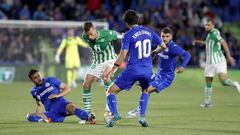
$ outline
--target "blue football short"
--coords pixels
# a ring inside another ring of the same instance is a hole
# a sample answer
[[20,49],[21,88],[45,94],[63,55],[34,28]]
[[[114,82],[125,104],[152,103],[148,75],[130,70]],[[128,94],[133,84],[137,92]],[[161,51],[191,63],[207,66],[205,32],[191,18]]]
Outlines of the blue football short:
[[131,88],[136,81],[138,81],[141,88],[144,89],[148,88],[150,84],[151,74],[152,74],[151,72],[147,73],[145,72],[147,71],[140,72],[142,73],[137,73],[131,70],[127,69],[125,70],[119,74],[119,75],[114,81],[115,84],[122,90],[127,90],[131,89]]
[[66,105],[70,103],[70,102],[65,99],[60,99],[62,100],[58,100],[54,102],[51,106],[49,111],[44,112],[44,113],[48,118],[51,122],[63,122],[66,116],[68,116],[67,114]]
[[152,76],[151,81],[151,85],[157,89],[157,93],[161,92],[162,90],[170,86],[174,79],[174,76],[170,76],[166,74],[154,74],[154,76]]

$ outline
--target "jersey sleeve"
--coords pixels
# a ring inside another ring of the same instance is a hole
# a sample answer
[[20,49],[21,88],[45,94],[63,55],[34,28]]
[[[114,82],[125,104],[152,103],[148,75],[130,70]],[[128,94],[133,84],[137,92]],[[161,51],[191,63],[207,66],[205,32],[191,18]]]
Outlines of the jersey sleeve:
[[188,52],[185,51],[182,55],[183,59],[184,58],[181,64],[181,66],[185,68],[190,60],[191,56]]
[[154,32],[152,32],[153,36],[153,40],[152,41],[154,45],[161,45],[162,43],[162,39],[159,35]]
[[32,97],[37,101],[41,100],[39,98],[38,100],[37,93],[35,87],[33,87],[31,93]]
[[121,50],[129,50],[129,40],[127,36],[125,35],[124,34],[122,41],[122,46]]
[[82,47],[87,48],[88,47],[88,43],[87,43],[80,38],[81,37],[76,37],[77,44]]
[[50,83],[54,85],[58,88],[60,88],[60,87],[62,83],[60,80],[54,77],[49,77],[48,80]]
[[179,46],[175,44],[176,45],[173,45],[172,49],[171,47],[172,54],[177,55],[182,55],[183,54],[185,50]]
[[218,41],[221,41],[222,39],[222,38],[219,31],[217,30],[215,30],[212,35],[213,35],[213,38]]
[[113,30],[107,30],[106,32],[108,37],[111,41],[114,40],[116,40],[118,37],[118,32],[117,32]]
[[86,34],[84,32],[82,35],[82,40],[87,43],[89,43],[89,40]]
[[58,49],[57,50],[57,54],[60,55],[65,47],[66,47],[66,39],[63,39]]
[[189,53],[182,48],[177,45],[174,45],[171,51],[172,51],[174,55],[178,55],[183,57],[183,62],[182,60],[181,66],[185,68],[190,60],[191,56]]

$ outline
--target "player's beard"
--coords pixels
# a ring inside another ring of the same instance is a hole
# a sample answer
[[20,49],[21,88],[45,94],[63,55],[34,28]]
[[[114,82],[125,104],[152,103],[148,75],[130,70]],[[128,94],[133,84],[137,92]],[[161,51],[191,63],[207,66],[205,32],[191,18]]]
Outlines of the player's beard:
[[170,41],[162,41],[167,45],[169,42]]
[[43,82],[43,80],[37,80],[39,81],[35,84],[38,86],[42,86]]

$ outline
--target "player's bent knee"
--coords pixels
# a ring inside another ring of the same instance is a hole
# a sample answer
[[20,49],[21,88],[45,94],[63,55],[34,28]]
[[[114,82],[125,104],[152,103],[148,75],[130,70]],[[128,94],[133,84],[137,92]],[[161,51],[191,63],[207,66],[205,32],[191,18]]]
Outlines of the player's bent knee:
[[74,112],[76,108],[76,107],[73,103],[69,103],[68,105],[67,103],[66,109],[69,115],[70,113],[70,115],[74,114]]
[[103,75],[101,79],[102,79],[104,83],[108,82],[109,78],[108,80],[107,76]]
[[111,94],[110,89],[110,87],[106,92],[106,96],[109,96],[107,95]]
[[84,82],[82,86],[83,86],[84,89],[90,89],[91,88],[91,84],[86,82]]
[[141,91],[144,93],[148,93],[147,89],[145,89]]
[[40,116],[36,115],[30,115],[28,113],[26,117],[28,121],[33,122],[43,122],[43,120]]
[[106,95],[113,94],[115,94],[114,90],[111,86],[106,92]]
[[106,95],[113,94],[115,95],[119,93],[118,92],[122,91],[121,90],[116,84],[112,84],[114,85],[110,85],[112,86],[107,90]]

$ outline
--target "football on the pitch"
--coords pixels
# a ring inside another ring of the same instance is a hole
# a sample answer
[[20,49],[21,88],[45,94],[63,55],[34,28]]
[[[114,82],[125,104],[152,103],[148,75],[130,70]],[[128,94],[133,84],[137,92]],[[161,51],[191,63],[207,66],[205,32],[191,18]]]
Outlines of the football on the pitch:
[[109,121],[111,117],[109,116],[111,116],[111,112],[108,112],[108,111],[104,113],[104,121],[107,122]]

